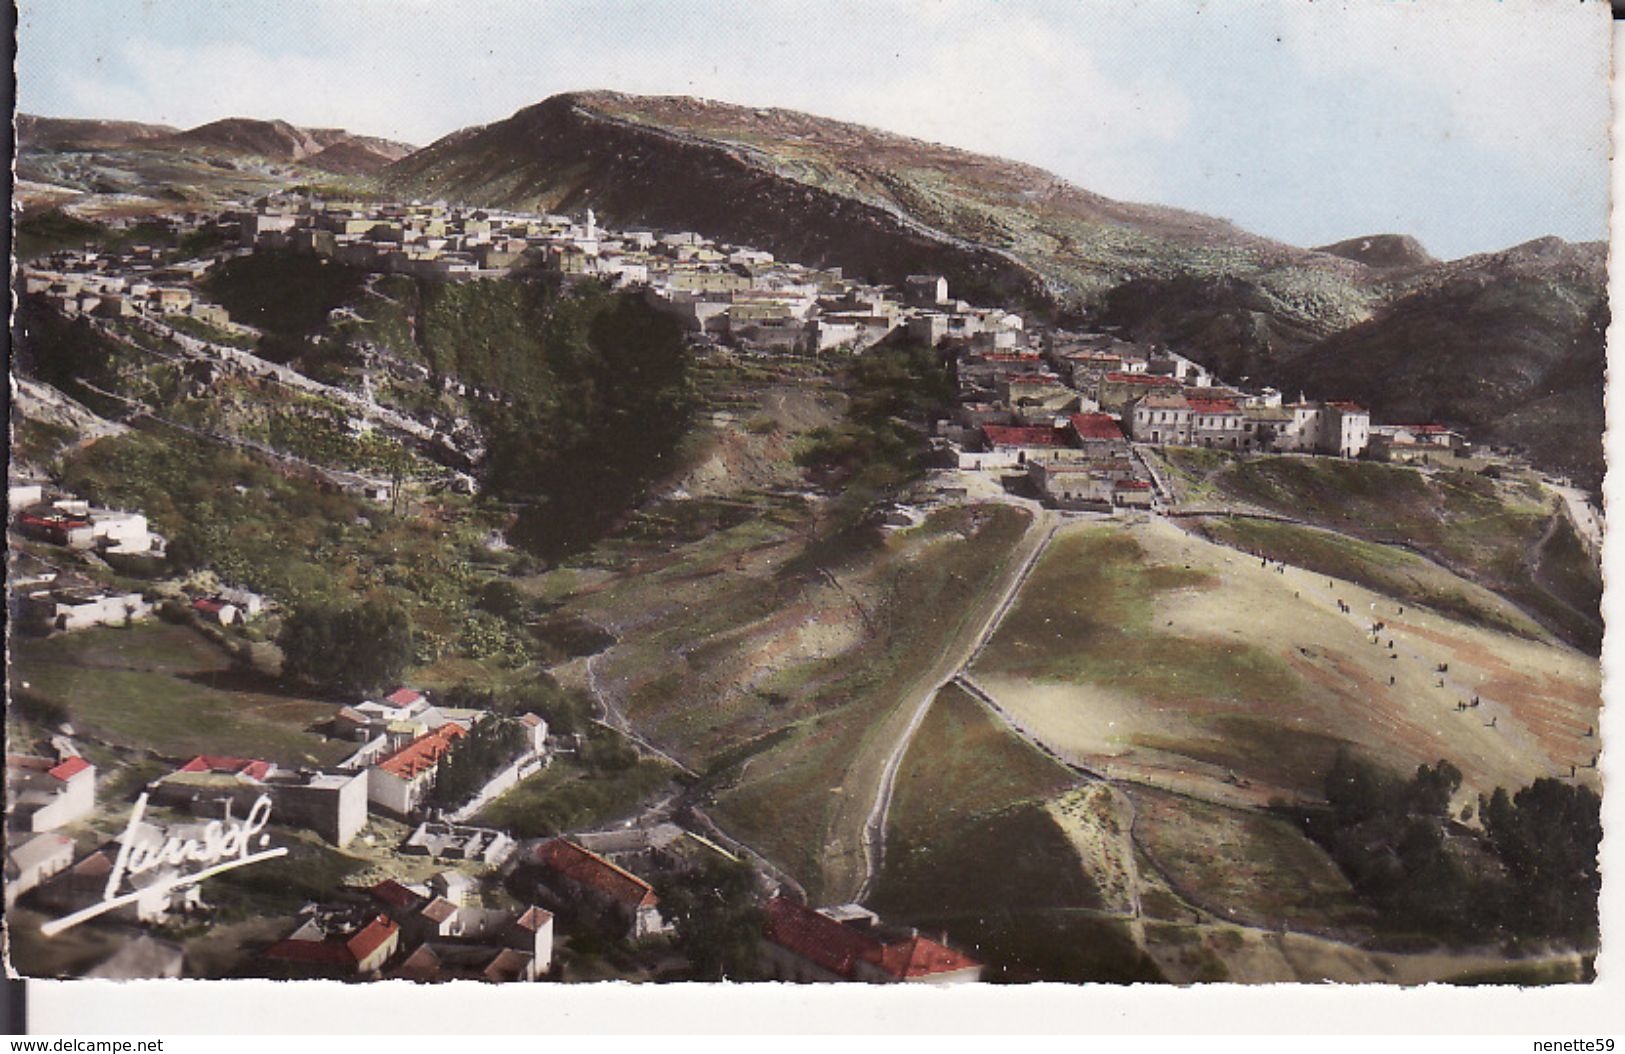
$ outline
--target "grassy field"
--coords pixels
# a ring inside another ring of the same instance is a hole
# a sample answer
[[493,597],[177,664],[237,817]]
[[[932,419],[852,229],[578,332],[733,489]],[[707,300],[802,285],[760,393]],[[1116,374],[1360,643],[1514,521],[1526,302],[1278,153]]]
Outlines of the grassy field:
[[1476,473],[1452,469],[1424,473],[1412,468],[1330,458],[1280,457],[1225,458],[1219,465],[1211,452],[1169,450],[1167,459],[1188,475],[1201,478],[1213,496],[1284,514],[1370,541],[1416,548],[1457,572],[1517,602],[1570,643],[1595,652],[1601,640],[1598,575],[1569,560],[1564,566],[1572,573],[1536,576],[1528,558],[1556,512],[1545,495],[1519,482],[1502,483]]
[[[1325,768],[1341,745],[1408,766],[1450,758],[1478,792],[1513,786],[1590,759],[1583,732],[1595,719],[1599,677],[1594,660],[1557,644],[1507,635],[1419,607],[1404,607],[1391,598],[1295,565],[1282,574],[1243,554],[1157,522],[1137,527],[1076,526],[1059,535],[975,670],[981,684],[1062,755],[1131,780],[1233,804],[1265,805],[1272,796],[1319,798]],[[1493,712],[1455,709],[1477,692]],[[1368,626],[1379,617],[1387,628],[1375,644]],[[1449,685],[1440,685],[1439,665],[1449,666]]]
[[190,628],[151,621],[128,628],[92,629],[43,639],[18,637],[12,639],[11,689],[61,704],[84,734],[109,743],[178,758],[207,753],[263,758],[287,765],[330,763],[347,754],[353,745],[327,739],[310,727],[331,717],[335,704],[284,694],[233,667],[223,652]]
[[1160,633],[1152,625],[1153,605],[1159,595],[1213,588],[1216,582],[1207,572],[1148,561],[1134,536],[1109,527],[1058,537],[1033,574],[1034,587],[1026,589],[992,640],[977,668],[981,671],[1032,678],[1090,682],[1115,691],[1162,700],[1224,699],[1240,703],[1262,697],[1291,697],[1299,692],[1298,680],[1284,662],[1263,650],[1212,639],[1198,639]]
[[1223,919],[1273,929],[1283,926],[1295,930],[1357,936],[1373,921],[1338,868],[1320,848],[1284,820],[1261,812],[1236,809],[1139,787],[1131,792],[1136,807],[1136,834],[1151,862],[1183,899]]
[[888,834],[889,845],[898,849],[892,860],[956,835],[965,824],[1018,805],[1042,801],[1061,793],[1077,779],[1070,771],[1020,740],[962,689],[951,684],[940,691],[910,744],[896,778]]
[[1491,591],[1466,580],[1415,553],[1399,547],[1371,542],[1336,532],[1275,521],[1235,518],[1207,520],[1201,527],[1203,533],[1221,543],[1324,574],[1353,581],[1409,603],[1425,604],[1435,610],[1483,625],[1538,639],[1545,635],[1538,624]]
[[960,689],[950,686],[938,695],[903,759],[889,816],[887,852],[870,903],[889,920],[948,935],[950,942],[986,959],[991,980],[1129,981],[1159,979],[1157,972],[1139,952],[1123,922],[1099,914],[1105,906],[1075,848],[1041,804],[1075,784],[1074,774],[1020,740]]
[[567,756],[557,756],[548,767],[488,804],[472,822],[509,831],[517,837],[539,837],[592,829],[630,814],[637,806],[669,784],[675,770],[655,759],[641,759],[634,768],[618,771],[592,771]]
[[718,798],[716,814],[728,829],[787,866],[810,890],[850,896],[853,875],[861,872],[861,829],[884,762],[899,729],[890,726],[910,692],[930,689],[915,682],[965,628],[967,614],[990,587],[1028,523],[1025,513],[1004,507],[943,509],[918,529],[893,538],[877,566],[873,593],[881,602],[869,607],[865,637],[855,648],[814,658],[803,671],[795,701],[777,708],[795,725],[794,733],[753,759],[738,785]]

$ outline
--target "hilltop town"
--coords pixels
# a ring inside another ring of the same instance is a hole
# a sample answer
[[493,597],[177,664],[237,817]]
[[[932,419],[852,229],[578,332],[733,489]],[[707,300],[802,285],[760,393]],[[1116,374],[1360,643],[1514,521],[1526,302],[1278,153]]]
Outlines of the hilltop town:
[[[803,981],[933,982],[973,980],[1020,964],[894,918],[862,897],[817,897],[711,804],[744,769],[712,758],[710,768],[617,711],[590,654],[561,661],[603,707],[585,720],[558,720],[559,697],[505,683],[480,693],[395,683],[360,692],[341,680],[320,700],[294,699],[295,634],[309,606],[225,567],[179,565],[176,532],[200,525],[148,522],[152,509],[105,507],[37,464],[14,466],[8,490],[12,631],[38,649],[16,676],[63,675],[81,656],[101,655],[73,676],[121,675],[142,669],[142,651],[210,651],[210,686],[282,649],[281,682],[253,682],[264,706],[299,706],[298,744],[277,758],[143,747],[140,718],[124,722],[118,751],[39,698],[43,686],[14,681],[28,723],[7,766],[7,888],[13,961],[20,968],[108,977],[175,976],[218,968],[234,976],[516,981],[689,978],[714,963],[704,932],[741,935],[749,954],[726,952],[728,969],[751,977]],[[1003,513],[1030,518],[1033,532],[971,599],[989,614],[960,657],[961,626],[925,649],[956,658],[940,682],[984,698],[971,672],[1062,525],[1137,524],[1207,512],[1191,452],[1445,468],[1489,481],[1506,474],[1539,481],[1521,459],[1440,422],[1381,422],[1352,400],[1312,401],[1218,376],[1186,355],[1103,326],[1057,326],[1003,306],[966,303],[935,273],[884,284],[689,232],[606,228],[593,212],[564,216],[421,202],[344,202],[288,192],[228,209],[112,223],[111,230],[161,231],[168,246],[64,247],[20,267],[19,290],[76,330],[174,366],[200,394],[240,382],[334,407],[347,442],[381,441],[405,451],[394,470],[333,464],[181,418],[141,394],[99,393],[131,415],[262,462],[352,501],[334,520],[370,532],[392,518],[422,520],[449,537],[453,510],[480,499],[492,439],[470,415],[394,397],[405,386],[430,385],[468,405],[513,402],[515,393],[431,368],[383,342],[361,341],[359,372],[318,376],[262,354],[267,321],[210,299],[211,276],[250,259],[305,259],[354,272],[378,296],[386,275],[439,284],[533,282],[614,291],[677,325],[688,353],[733,369],[838,370],[897,348],[925,349],[951,385],[951,397],[914,440],[924,471],[906,493],[880,495],[885,530],[904,531],[962,513],[971,518],[939,544],[972,537]],[[649,765],[662,777],[596,817],[603,826],[558,825],[546,834],[502,820],[531,787],[600,786]],[[245,866],[230,885],[190,883],[177,847],[220,838],[220,825],[257,823],[295,854]],[[888,757],[864,827],[865,895],[877,874],[896,774],[925,707]],[[877,603],[837,561],[820,570],[854,625]],[[277,890],[278,870],[340,860],[338,880]],[[1599,524],[1577,493],[1562,506],[1589,545]],[[309,625],[312,636],[392,638],[383,618],[361,630]],[[1247,778],[1216,764],[1235,799],[1255,807]],[[1372,615],[1358,634],[1395,653],[1393,634]],[[122,634],[147,642],[76,651],[76,642]],[[664,789],[678,776],[704,789],[694,800]],[[1044,740],[983,698],[1031,746]],[[519,602],[494,589],[479,617]],[[1095,770],[1050,750],[1074,779]],[[126,901],[107,904],[120,875],[132,886]],[[131,845],[146,846],[146,867],[129,865]],[[499,536],[484,546],[499,557],[512,547]],[[1246,553],[1274,574],[1275,554]],[[341,306],[323,324],[359,320]],[[273,485],[234,482],[239,497]],[[768,751],[772,729],[746,743]],[[30,399],[39,381],[13,379]],[[743,572],[749,549],[727,556]]]

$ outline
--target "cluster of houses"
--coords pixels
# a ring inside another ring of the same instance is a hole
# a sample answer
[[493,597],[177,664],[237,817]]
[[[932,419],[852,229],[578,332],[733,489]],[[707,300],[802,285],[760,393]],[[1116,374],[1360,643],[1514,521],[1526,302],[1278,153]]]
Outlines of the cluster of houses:
[[162,250],[153,246],[135,245],[121,251],[105,251],[88,248],[60,250],[22,268],[23,292],[40,295],[66,317],[192,319],[229,332],[239,331],[225,308],[200,296],[195,285],[215,263],[211,258],[164,263]]
[[291,195],[222,216],[222,223],[236,228],[243,248],[314,254],[369,271],[452,281],[503,277],[516,273],[553,273],[569,279],[594,279],[615,287],[641,289],[654,307],[677,318],[690,333],[750,350],[807,353],[863,349],[900,332],[933,344],[946,337],[986,339],[990,346],[1008,346],[1022,330],[1022,318],[1007,311],[974,307],[948,297],[945,281],[933,276],[914,276],[900,289],[851,281],[837,268],[820,269],[782,261],[760,249],[721,243],[692,231],[606,230],[589,209],[583,222],[566,216],[447,205],[443,202],[362,204]]
[[1020,328],[1005,328],[1002,343],[983,333],[967,337],[945,336],[938,343],[955,355],[959,396],[953,419],[938,422],[936,444],[948,463],[962,469],[1025,473],[1045,499],[1062,508],[1107,510],[1150,508],[1157,480],[1134,449],[1136,444],[1158,447],[1182,446],[1237,452],[1288,453],[1419,462],[1441,453],[1465,454],[1469,447],[1462,435],[1441,425],[1373,425],[1367,409],[1344,400],[1286,402],[1278,390],[1246,391],[1219,383],[1205,367],[1169,350],[1125,340],[1113,333],[1049,330],[1033,341]]
[[[166,539],[151,530],[146,516],[140,512],[95,507],[85,500],[39,480],[14,479],[8,480],[8,506],[11,530],[22,539],[102,559],[126,557],[161,559],[166,553]],[[108,587],[85,575],[61,567],[38,554],[50,552],[40,547],[30,553],[13,546],[8,554],[8,609],[17,626],[39,631],[73,631],[102,626],[122,626],[152,615],[155,605],[147,594]],[[269,607],[267,599],[251,590],[222,585],[186,599],[192,611],[203,620],[227,626],[243,624],[261,616]]]
[[443,871],[424,883],[408,884],[389,877],[343,903],[307,906],[297,917],[292,931],[261,954],[262,972],[279,978],[400,979],[426,983],[465,980],[496,982],[531,982],[547,977],[552,965],[554,918],[551,912],[533,904],[516,908],[482,906],[473,895],[476,882],[461,871]]
[[92,814],[96,806],[96,766],[80,755],[69,739],[58,737],[51,743],[56,757],[6,754],[6,852],[4,864],[4,903],[9,907],[17,898],[71,867],[74,860],[74,841],[60,830]]
[[[150,531],[146,517],[138,512],[93,507],[85,500],[53,490],[37,480],[8,480],[8,507],[11,529],[23,538],[76,552],[102,556],[160,556],[164,550],[164,539]],[[154,606],[142,593],[107,587],[86,576],[65,573],[49,561],[12,547],[8,553],[8,611],[16,626],[43,631],[71,631],[98,626],[125,625],[150,615]]]

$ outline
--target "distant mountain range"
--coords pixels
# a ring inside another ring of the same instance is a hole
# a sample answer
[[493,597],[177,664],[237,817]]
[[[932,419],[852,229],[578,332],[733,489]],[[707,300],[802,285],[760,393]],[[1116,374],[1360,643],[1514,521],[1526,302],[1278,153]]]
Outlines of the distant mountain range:
[[[1433,418],[1467,427],[1481,439],[1525,445],[1540,462],[1594,484],[1601,478],[1603,332],[1607,318],[1603,246],[1547,240],[1443,264],[1407,235],[1375,234],[1306,250],[1251,234],[1223,220],[1168,207],[1113,201],[1038,168],[794,111],[749,108],[689,98],[581,92],[555,96],[500,121],[455,132],[424,148],[277,121],[226,119],[185,131],[155,125],[18,117],[23,155],[109,150],[215,160],[252,158],[359,179],[386,194],[533,210],[580,212],[591,205],[610,226],[692,230],[891,283],[912,272],[942,272],[959,297],[1014,305],[1065,322],[1114,324],[1136,338],[1167,343],[1235,380],[1362,400],[1383,420]],[[20,163],[21,176],[50,182],[50,164],[41,176]]]
[[226,118],[183,131],[167,126],[124,122],[40,117],[25,114],[17,117],[19,148],[67,153],[115,150],[128,150],[262,158],[270,161],[297,162],[316,168],[348,174],[371,174],[413,152],[411,145],[330,128],[300,128],[285,121],[248,118]]

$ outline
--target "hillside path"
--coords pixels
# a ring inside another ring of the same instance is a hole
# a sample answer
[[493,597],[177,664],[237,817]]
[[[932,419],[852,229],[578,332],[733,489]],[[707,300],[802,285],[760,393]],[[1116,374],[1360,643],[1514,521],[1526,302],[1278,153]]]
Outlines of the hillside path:
[[878,785],[862,831],[863,873],[853,899],[860,902],[871,894],[885,851],[885,829],[897,773],[908,748],[939,690],[955,680],[974,661],[1002,622],[1063,519],[1053,511],[1035,508],[1032,522],[1018,544],[1000,582],[979,602],[979,609],[968,613],[954,637],[947,642],[936,660],[912,682],[905,697],[914,703],[899,708],[885,724],[894,724],[906,714],[906,723],[898,730],[890,752],[881,768]]

